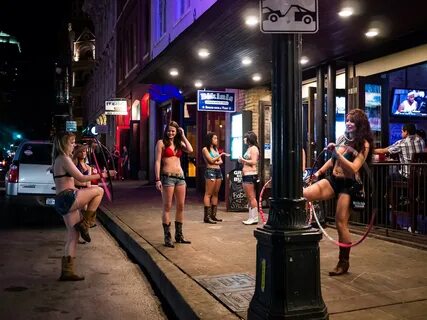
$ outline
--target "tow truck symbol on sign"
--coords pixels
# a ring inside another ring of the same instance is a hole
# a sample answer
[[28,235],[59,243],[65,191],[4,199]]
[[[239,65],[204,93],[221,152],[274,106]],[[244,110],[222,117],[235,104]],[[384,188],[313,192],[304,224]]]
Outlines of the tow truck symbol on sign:
[[296,0],[292,1],[268,0],[261,0],[260,3],[261,27],[261,31],[267,33],[315,33],[318,29],[318,25],[317,0]]

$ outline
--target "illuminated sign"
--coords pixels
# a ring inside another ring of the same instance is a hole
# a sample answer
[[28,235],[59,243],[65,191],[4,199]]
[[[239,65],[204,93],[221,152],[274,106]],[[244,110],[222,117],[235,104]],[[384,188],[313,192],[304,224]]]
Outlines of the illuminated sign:
[[118,99],[106,100],[105,103],[105,115],[127,115],[127,100],[124,98],[116,98]]
[[197,90],[197,110],[200,111],[226,112],[235,112],[235,93],[229,92],[219,91]]
[[75,121],[66,121],[66,131],[69,132],[76,132],[77,130],[77,122]]

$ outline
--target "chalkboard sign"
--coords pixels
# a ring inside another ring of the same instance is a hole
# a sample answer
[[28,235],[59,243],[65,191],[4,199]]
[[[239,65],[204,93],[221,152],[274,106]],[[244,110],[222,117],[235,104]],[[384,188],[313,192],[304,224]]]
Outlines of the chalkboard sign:
[[228,200],[227,198],[228,203],[227,207],[228,211],[248,211],[248,203],[247,198],[243,189],[242,180],[242,170],[231,170],[228,175],[228,189],[229,187],[228,196]]

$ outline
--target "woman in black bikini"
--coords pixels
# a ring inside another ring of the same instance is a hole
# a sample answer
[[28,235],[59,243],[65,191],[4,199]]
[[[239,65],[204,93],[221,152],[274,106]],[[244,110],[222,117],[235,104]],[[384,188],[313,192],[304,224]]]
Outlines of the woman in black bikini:
[[189,241],[185,240],[182,231],[182,226],[184,218],[184,206],[186,191],[186,184],[185,179],[181,165],[180,158],[183,152],[191,153],[193,149],[190,143],[186,137],[183,130],[176,122],[172,121],[166,128],[162,139],[157,141],[156,148],[155,173],[156,181],[156,188],[162,193],[163,207],[162,221],[164,233],[164,245],[173,248],[173,244],[170,231],[170,212],[172,205],[173,196],[175,195],[176,213],[175,220],[175,241],[178,243],[192,243]]
[[[56,211],[63,217],[67,230],[67,235],[65,247],[65,254],[62,258],[62,271],[59,280],[64,281],[78,281],[85,278],[74,274],[74,263],[79,233],[85,241],[90,242],[91,240],[88,230],[89,224],[88,219],[94,215],[102,199],[104,193],[103,189],[97,186],[83,189],[76,189],[74,179],[83,182],[107,177],[107,172],[91,175],[83,175],[72,161],[71,157],[75,143],[75,134],[66,132],[58,134],[54,141],[53,150],[53,166],[52,166],[56,189],[55,206]],[[87,209],[82,212],[83,219],[80,215],[80,211],[87,205]],[[109,176],[115,176],[116,172],[112,169]]]
[[[355,182],[355,177],[365,162],[370,162],[372,152],[373,140],[369,122],[365,113],[359,109],[354,109],[348,113],[346,120],[346,134],[338,139],[337,144],[331,143],[327,146],[332,153],[332,158],[325,163],[314,175],[315,180],[326,173],[329,168],[332,168],[332,174],[304,189],[303,194],[307,201],[320,200],[325,200],[337,197],[336,217],[335,218],[340,243],[351,244],[351,236],[348,227],[348,222],[350,214],[350,205],[352,193],[352,187]],[[328,274],[331,276],[337,276],[347,273],[349,266],[349,259],[350,247],[339,247],[339,260],[337,266]]]

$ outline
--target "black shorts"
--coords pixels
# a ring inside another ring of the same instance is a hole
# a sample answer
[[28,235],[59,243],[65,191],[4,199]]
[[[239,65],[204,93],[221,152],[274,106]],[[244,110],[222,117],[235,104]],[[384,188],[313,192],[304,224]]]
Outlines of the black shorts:
[[258,175],[243,175],[242,179],[242,183],[245,184],[257,184],[259,180],[258,177]]
[[329,176],[328,175],[325,179],[329,182],[337,198],[338,194],[343,193],[347,194],[351,196],[353,192],[352,187],[355,181],[354,179],[341,177],[337,177],[333,175]]

